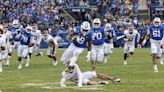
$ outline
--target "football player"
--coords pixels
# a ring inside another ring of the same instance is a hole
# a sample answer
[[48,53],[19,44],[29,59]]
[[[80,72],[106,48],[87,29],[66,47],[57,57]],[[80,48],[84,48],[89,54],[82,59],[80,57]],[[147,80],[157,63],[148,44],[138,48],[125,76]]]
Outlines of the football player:
[[162,51],[160,47],[160,44],[163,37],[164,29],[164,28],[161,24],[161,19],[157,17],[155,19],[154,17],[153,23],[154,24],[150,25],[148,30],[147,31],[147,35],[146,35],[144,40],[143,41],[142,45],[144,45],[150,36],[151,49],[152,59],[153,64],[154,72],[158,72],[157,62],[157,58],[161,56]]
[[58,47],[58,44],[56,39],[49,34],[48,29],[46,26],[43,30],[42,28],[43,40],[48,44],[47,55],[48,57],[52,59],[52,63],[55,67],[56,66],[58,62],[57,61],[56,55]]
[[127,23],[128,29],[124,31],[124,37],[125,35],[124,39],[125,43],[124,44],[124,65],[127,65],[127,61],[128,63],[127,59],[129,56],[134,54],[136,37],[137,37],[137,44],[138,44],[140,39],[140,35],[136,29],[135,31],[134,25],[130,23],[128,25]]
[[105,27],[105,31],[109,32],[109,36],[111,37],[105,37],[104,42],[104,61],[102,62],[107,63],[109,56],[112,54],[114,46],[113,43],[113,39],[116,35],[115,36],[115,31],[111,28],[111,24],[110,23],[106,23]]
[[21,33],[20,45],[18,47],[18,69],[22,69],[22,59],[26,59],[26,62],[25,67],[29,67],[30,60],[29,55],[29,51],[30,47],[34,46],[34,39],[31,33],[32,29],[32,27],[31,26],[27,26],[25,29],[25,31],[24,29]]
[[107,81],[103,81],[97,82],[98,81],[93,81],[90,79],[97,78],[104,80],[110,80],[114,82],[120,82],[120,79],[118,78],[108,76],[100,73],[96,73],[96,71],[92,71],[82,72],[81,71],[78,65],[76,64],[69,64],[66,68],[62,73],[62,77],[59,84],[60,84],[61,87],[66,87],[65,82],[67,80],[69,80],[76,83],[78,87],[82,87],[84,85],[93,85],[104,84],[108,84],[108,83]]
[[35,56],[42,56],[42,54],[44,53],[40,52],[40,43],[42,39],[42,35],[40,30],[38,30],[38,25],[35,23],[32,25],[33,29],[31,32],[35,41],[35,42],[34,46],[30,48],[29,55],[30,58],[33,50],[35,51]]
[[3,70],[2,67],[3,55],[6,48],[5,49],[6,43],[6,38],[3,34],[4,30],[3,32],[3,27],[4,26],[0,25],[0,72],[4,71]]
[[[84,48],[88,48],[89,53],[91,49],[91,35],[92,33],[90,31],[90,23],[88,21],[84,21],[81,25],[81,27],[79,28],[77,28],[69,33],[67,37],[67,39],[71,41],[72,42],[69,46],[64,52],[61,57],[61,60],[63,64],[67,64],[68,62],[75,63],[80,55],[81,55],[84,50]],[[89,62],[89,57],[88,60]]]
[[91,31],[93,32],[92,35],[92,47],[91,52],[92,53],[88,52],[87,56],[91,56],[92,71],[93,70],[95,70],[96,66],[96,62],[101,63],[103,62],[104,56],[104,37],[107,36],[109,37],[109,33],[104,31],[104,27],[101,27],[101,22],[99,18],[95,18],[93,21],[92,27]]
[[17,48],[18,48],[19,44],[20,44],[21,32],[23,30],[21,24],[20,25],[19,20],[13,20],[11,27],[10,25],[6,34],[6,36],[9,38],[7,38],[9,42],[8,45],[8,56],[7,60],[6,65],[9,65],[9,62],[12,55],[13,50]]

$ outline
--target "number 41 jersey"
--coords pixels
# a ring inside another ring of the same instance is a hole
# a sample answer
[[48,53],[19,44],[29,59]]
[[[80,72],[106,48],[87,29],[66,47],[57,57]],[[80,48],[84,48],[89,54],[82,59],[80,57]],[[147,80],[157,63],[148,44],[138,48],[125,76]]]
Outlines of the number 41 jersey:
[[149,26],[149,30],[148,35],[150,33],[151,40],[159,41],[162,40],[164,31],[164,27],[161,25],[157,27],[153,25],[151,25]]

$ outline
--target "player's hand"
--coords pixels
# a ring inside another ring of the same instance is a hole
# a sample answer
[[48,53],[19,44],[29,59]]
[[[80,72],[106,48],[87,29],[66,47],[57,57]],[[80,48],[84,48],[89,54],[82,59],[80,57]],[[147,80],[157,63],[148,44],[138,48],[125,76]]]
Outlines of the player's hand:
[[89,50],[86,57],[87,62],[89,62],[91,58],[91,52]]
[[81,87],[82,87],[82,84],[80,83],[76,86]]

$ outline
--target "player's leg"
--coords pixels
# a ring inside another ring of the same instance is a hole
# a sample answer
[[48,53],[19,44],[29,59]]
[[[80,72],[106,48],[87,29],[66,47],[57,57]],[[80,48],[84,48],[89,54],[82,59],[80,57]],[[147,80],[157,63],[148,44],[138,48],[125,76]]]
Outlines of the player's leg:
[[34,48],[35,52],[35,56],[42,56],[43,54],[44,53],[40,52],[40,46],[38,45],[37,44]]
[[114,82],[120,82],[120,79],[118,78],[113,77],[100,73],[96,73],[98,79],[99,78],[103,80],[110,80]]
[[70,62],[70,59],[73,55],[73,53],[76,47],[75,47],[73,43],[71,44],[70,44],[68,48],[64,51],[60,59],[60,61],[64,64],[68,64],[66,63]]
[[11,39],[8,44],[7,48],[8,52],[7,50],[8,54],[7,58],[6,63],[5,65],[9,65],[12,54],[12,53],[14,49],[14,43]]
[[29,53],[29,47],[24,47],[22,54],[22,56],[26,61],[25,67],[29,67],[30,60]]
[[84,49],[85,48],[80,48],[76,47],[76,50],[74,50],[72,58],[70,60],[71,65],[72,64],[76,63],[79,56],[83,53]]
[[129,54],[132,55],[134,54],[135,46],[134,45],[130,45],[129,48]]
[[164,62],[164,50],[162,48],[162,53],[160,59],[160,64],[164,65],[162,64],[164,64],[163,60]]
[[22,69],[22,53],[24,48],[22,47],[24,46],[19,45],[18,50],[18,56],[17,61],[18,59],[18,69]]
[[51,60],[52,58],[52,63],[55,67],[57,64],[57,59],[54,53],[55,51],[55,49],[50,47],[47,49],[47,55]]
[[3,71],[2,66],[2,52],[0,52],[0,72],[2,72]]
[[104,46],[102,45],[103,46],[99,46],[98,50],[97,48],[98,52],[97,57],[97,61],[98,63],[102,63],[104,58]]
[[34,48],[34,46],[33,46],[29,48],[29,55],[28,55],[31,60],[31,58],[32,52]]
[[155,43],[151,43],[151,47],[152,59],[154,70],[154,72],[158,72],[157,61],[157,54],[158,48],[156,44]]
[[127,62],[129,48],[127,45],[124,45],[124,65],[127,65],[128,60]]
[[92,70],[95,70],[96,66],[97,54],[98,53],[96,47],[94,45],[91,50],[91,60]]
[[109,48],[107,44],[108,43],[104,43],[104,58],[103,62],[106,63],[107,63],[108,59],[108,48]]

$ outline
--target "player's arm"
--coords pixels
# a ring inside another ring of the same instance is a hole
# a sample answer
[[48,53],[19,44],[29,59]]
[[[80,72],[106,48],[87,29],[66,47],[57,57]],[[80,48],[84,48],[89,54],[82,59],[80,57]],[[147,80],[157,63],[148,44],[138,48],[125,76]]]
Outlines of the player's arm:
[[129,40],[128,39],[126,35],[124,35],[124,40],[125,42]]
[[144,46],[147,41],[150,37],[150,31],[148,27],[147,33],[144,38],[143,43],[142,41],[142,46]]
[[34,41],[35,43],[34,37],[31,37],[30,42],[28,46],[29,47],[35,46],[34,45]]
[[137,34],[137,43],[139,43],[141,36],[139,32]]
[[61,87],[66,87],[65,83],[66,79],[65,75],[65,71],[63,71],[61,75],[62,79],[61,77],[60,83],[59,83]]
[[88,41],[87,46],[88,50],[86,58],[87,62],[89,62],[91,58],[91,51],[92,45],[92,41],[90,41],[92,40]]
[[53,39],[52,39],[48,41],[50,42],[49,43],[50,47],[55,48],[56,46],[56,45]]
[[42,39],[42,35],[40,31],[39,36],[37,44],[38,46],[40,44]]
[[80,87],[82,87],[82,74],[80,69],[78,65],[76,63],[75,68],[75,69],[77,73],[78,79],[79,79],[78,82],[77,86]]

